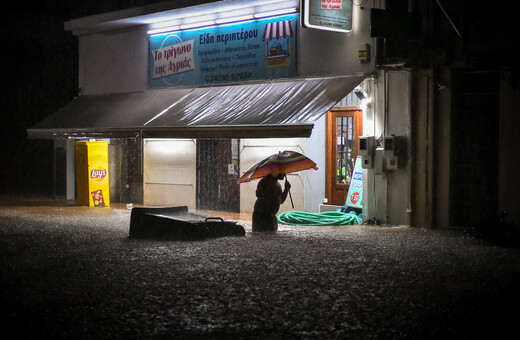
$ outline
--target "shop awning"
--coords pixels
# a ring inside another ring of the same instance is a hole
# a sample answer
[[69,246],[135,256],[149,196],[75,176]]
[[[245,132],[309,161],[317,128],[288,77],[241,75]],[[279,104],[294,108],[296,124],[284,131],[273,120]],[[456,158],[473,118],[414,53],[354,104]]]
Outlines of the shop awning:
[[300,79],[287,81],[274,81],[261,83],[193,88],[178,88],[106,95],[86,95],[78,97],[56,112],[27,130],[29,138],[42,139],[65,138],[110,138],[135,136],[139,134],[149,138],[246,138],[295,137],[307,137],[311,134],[313,123],[357,86],[365,76],[351,76],[348,77]]
[[292,36],[294,35],[292,25],[290,20],[281,21],[272,23],[266,23],[263,36],[263,40],[283,37]]

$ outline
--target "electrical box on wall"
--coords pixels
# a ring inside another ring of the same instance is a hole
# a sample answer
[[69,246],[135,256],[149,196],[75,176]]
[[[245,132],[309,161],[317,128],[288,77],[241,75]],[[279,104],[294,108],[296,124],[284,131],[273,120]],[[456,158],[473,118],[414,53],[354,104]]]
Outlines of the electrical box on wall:
[[358,50],[358,58],[361,63],[366,63],[370,61],[370,45],[366,43],[364,44],[359,45]]
[[369,169],[373,168],[374,156],[376,141],[374,136],[360,136],[358,140],[358,155],[362,157],[362,162],[361,164],[363,169]]
[[386,170],[395,170],[403,168],[406,164],[407,142],[406,137],[402,136],[385,136],[384,139],[384,154],[386,162]]

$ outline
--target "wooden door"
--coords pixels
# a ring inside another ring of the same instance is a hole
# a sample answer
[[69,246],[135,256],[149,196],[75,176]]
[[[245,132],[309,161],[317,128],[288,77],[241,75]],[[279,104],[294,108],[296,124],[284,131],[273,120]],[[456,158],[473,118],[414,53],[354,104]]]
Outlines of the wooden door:
[[327,113],[327,142],[326,165],[326,195],[328,200],[328,204],[339,205],[344,205],[345,203],[353,173],[355,160],[358,154],[358,138],[362,133],[362,111],[357,107],[340,107],[333,109]]

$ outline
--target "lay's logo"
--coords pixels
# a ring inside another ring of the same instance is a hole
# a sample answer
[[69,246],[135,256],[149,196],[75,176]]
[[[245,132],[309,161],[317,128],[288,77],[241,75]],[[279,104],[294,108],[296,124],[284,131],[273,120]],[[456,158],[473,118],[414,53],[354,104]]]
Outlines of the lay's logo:
[[91,180],[92,179],[96,181],[101,181],[105,178],[107,174],[107,170],[101,167],[97,167],[93,169],[92,169],[90,173]]
[[359,172],[355,172],[353,178],[355,179],[353,180],[358,180],[362,181],[363,179],[363,173]]

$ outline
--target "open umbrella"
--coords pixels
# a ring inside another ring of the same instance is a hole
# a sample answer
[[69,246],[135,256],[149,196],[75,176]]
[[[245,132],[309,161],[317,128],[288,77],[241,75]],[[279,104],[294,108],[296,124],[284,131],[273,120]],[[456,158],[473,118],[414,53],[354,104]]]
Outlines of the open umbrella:
[[237,183],[243,183],[262,178],[270,174],[274,177],[276,177],[281,174],[286,174],[303,170],[312,169],[318,170],[316,163],[304,155],[298,152],[285,150],[285,151],[274,154],[264,159],[256,164],[243,174],[237,181]]
[[[304,155],[298,152],[285,150],[272,155],[259,162],[243,174],[237,181],[237,183],[243,183],[262,178],[270,174],[275,178],[281,174],[286,174],[303,170],[312,169],[318,170],[316,163]],[[289,190],[289,194],[292,206],[294,207],[291,194]]]

